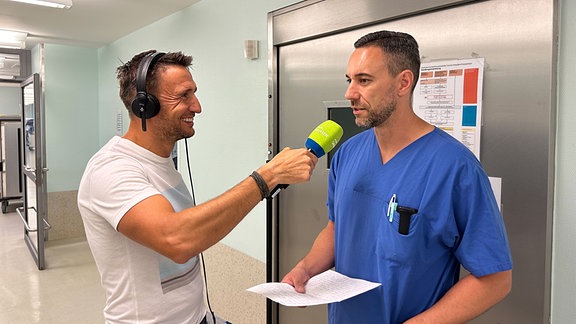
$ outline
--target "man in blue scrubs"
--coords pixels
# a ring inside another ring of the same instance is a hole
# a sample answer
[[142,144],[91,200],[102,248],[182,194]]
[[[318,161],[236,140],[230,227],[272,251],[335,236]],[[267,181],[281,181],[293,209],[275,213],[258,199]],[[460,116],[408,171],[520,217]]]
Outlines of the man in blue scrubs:
[[[297,291],[304,292],[306,282],[313,276],[333,267],[342,274],[381,283],[380,287],[350,299],[329,305],[329,324],[362,323],[463,323],[477,317],[504,298],[510,292],[512,279],[512,263],[504,224],[488,179],[480,163],[469,149],[443,131],[429,124],[417,116],[412,110],[412,95],[418,79],[420,64],[418,45],[413,37],[404,33],[381,31],[365,35],[356,42],[347,67],[348,88],[345,95],[350,101],[356,124],[367,129],[344,143],[332,159],[328,188],[328,224],[319,234],[309,253],[281,280],[294,286]],[[460,279],[460,265],[471,273]]]

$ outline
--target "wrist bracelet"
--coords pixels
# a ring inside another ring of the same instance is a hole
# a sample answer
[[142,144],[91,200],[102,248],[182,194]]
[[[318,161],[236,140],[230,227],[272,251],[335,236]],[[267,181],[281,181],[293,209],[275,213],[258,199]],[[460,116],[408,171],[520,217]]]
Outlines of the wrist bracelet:
[[269,188],[265,181],[262,177],[257,171],[253,171],[250,175],[250,177],[254,179],[259,189],[261,194],[262,200],[269,197],[270,193]]

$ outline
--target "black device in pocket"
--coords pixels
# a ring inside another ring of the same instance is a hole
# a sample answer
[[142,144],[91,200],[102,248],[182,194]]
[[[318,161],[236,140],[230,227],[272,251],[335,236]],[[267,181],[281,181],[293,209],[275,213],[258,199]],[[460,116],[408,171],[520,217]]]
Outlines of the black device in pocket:
[[410,224],[412,215],[416,214],[419,210],[409,207],[401,206],[397,205],[396,210],[400,215],[399,225],[398,232],[403,235],[407,235],[409,232]]

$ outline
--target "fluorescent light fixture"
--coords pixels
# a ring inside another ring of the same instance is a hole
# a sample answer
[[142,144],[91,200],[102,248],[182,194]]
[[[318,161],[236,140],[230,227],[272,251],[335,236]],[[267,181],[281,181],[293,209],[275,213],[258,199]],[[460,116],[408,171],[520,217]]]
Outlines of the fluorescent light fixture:
[[44,6],[53,8],[66,9],[70,9],[72,6],[72,0],[19,0],[10,0],[12,1],[30,4]]
[[5,30],[0,30],[0,47],[21,49],[25,48],[25,41],[28,33],[15,31]]

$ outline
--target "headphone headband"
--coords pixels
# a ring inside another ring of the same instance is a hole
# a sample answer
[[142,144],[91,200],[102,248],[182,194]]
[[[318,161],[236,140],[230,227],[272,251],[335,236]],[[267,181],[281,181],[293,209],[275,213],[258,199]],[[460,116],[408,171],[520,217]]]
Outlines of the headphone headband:
[[136,92],[146,92],[146,81],[147,75],[149,71],[160,58],[165,55],[165,53],[159,52],[155,52],[147,55],[143,58],[139,65],[136,77]]

